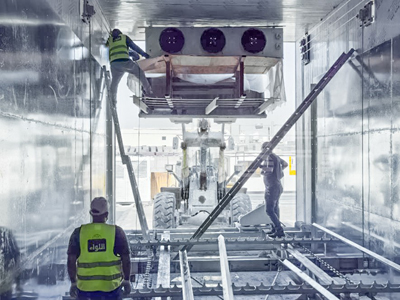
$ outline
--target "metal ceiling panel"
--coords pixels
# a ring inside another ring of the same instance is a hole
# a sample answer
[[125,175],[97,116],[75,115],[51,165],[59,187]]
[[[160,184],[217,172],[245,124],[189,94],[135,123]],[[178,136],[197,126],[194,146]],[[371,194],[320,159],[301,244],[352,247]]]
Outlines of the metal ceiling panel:
[[308,0],[232,0],[118,0],[98,0],[112,27],[117,27],[136,40],[144,40],[144,27],[157,26],[174,26],[181,27],[200,26],[204,27],[211,26],[241,26],[245,27],[256,26],[271,26],[284,27],[284,41],[295,41],[340,4],[343,0],[320,0],[316,1]]

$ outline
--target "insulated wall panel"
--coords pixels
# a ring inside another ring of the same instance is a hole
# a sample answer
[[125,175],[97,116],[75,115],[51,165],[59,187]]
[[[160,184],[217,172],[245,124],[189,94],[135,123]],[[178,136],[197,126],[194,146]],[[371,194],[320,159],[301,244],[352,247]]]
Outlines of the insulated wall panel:
[[[16,232],[19,244],[29,260],[26,267],[34,260],[28,256],[47,242],[46,251],[55,247],[59,247],[66,242],[74,227],[89,220],[88,205],[91,197],[105,195],[105,106],[100,97],[99,83],[100,66],[80,38],[67,26],[54,9],[45,1],[3,0],[0,12],[0,182],[0,225],[10,228]],[[92,36],[88,25],[82,24],[88,32],[88,39]],[[44,256],[36,262],[42,265]],[[53,237],[61,233],[58,240]]]
[[[374,251],[394,259],[399,255],[400,240],[399,231],[399,174],[398,165],[400,146],[399,125],[400,83],[400,30],[398,26],[400,19],[400,1],[376,1],[376,20],[369,27],[361,27],[361,22],[356,17],[359,11],[368,1],[351,0],[346,1],[317,25],[309,31],[311,38],[311,62],[305,66],[298,58],[296,68],[299,85],[297,87],[297,99],[299,103],[306,96],[311,84],[315,84],[341,54],[355,47],[357,56],[340,71],[315,102],[316,113],[297,125],[298,136],[303,142],[298,142],[298,153],[303,152],[308,143],[315,145],[314,162],[307,156],[301,157],[297,155],[298,169],[304,169],[303,173],[315,174],[312,179],[316,185],[307,185],[308,190],[305,194],[312,198],[311,219],[298,215],[299,220],[314,221],[358,242]],[[298,176],[298,183],[303,185],[303,179]],[[316,132],[310,132],[306,128],[316,128]],[[306,202],[298,197],[299,205]]]

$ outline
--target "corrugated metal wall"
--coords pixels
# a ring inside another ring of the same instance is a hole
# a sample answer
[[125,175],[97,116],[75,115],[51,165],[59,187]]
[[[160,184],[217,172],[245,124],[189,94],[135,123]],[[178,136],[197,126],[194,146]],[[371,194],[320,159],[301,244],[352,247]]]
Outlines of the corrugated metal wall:
[[106,143],[105,99],[101,102],[99,86],[101,56],[98,36],[107,36],[106,24],[98,11],[91,25],[83,23],[79,17],[79,2],[63,0],[57,1],[3,0],[0,12],[0,174],[0,226],[5,226],[14,230],[19,238],[21,248],[28,253],[42,243],[50,240],[59,233],[65,233],[66,238],[70,235],[74,226],[89,220],[88,205],[91,197],[105,195]]
[[[296,63],[297,81],[297,102],[299,103],[342,52],[346,52],[351,48],[355,48],[359,57],[354,59],[341,70],[321,94],[302,120],[297,123],[298,193],[297,219],[302,221],[315,222],[329,227],[377,252],[389,257],[398,256],[400,240],[400,225],[399,174],[400,134],[399,130],[400,88],[400,1],[376,0],[376,21],[368,27],[360,27],[361,22],[355,17],[367,1],[347,0],[309,32],[311,36],[311,63],[304,66],[299,58]],[[298,49],[296,57],[301,57]],[[315,189],[311,183],[315,181]]]

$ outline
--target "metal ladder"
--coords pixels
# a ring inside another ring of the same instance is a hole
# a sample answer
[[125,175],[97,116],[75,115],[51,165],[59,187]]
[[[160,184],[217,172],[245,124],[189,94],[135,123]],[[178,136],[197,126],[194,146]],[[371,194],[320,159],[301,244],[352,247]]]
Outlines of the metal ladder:
[[[262,162],[273,150],[283,138],[291,128],[300,118],[325,87],[352,55],[356,50],[352,49],[348,52],[342,54],[315,86],[309,94],[303,101],[296,110],[283,125],[279,131],[275,135],[269,143],[268,147],[264,148],[254,161],[250,165],[243,174],[233,186],[229,192],[221,200],[218,205],[210,214],[206,219],[199,227],[190,239],[195,240],[199,239],[229,203],[247,181],[259,167]],[[193,245],[191,244],[187,244],[180,250],[189,252]]]
[[127,168],[131,186],[135,202],[137,213],[139,220],[143,237],[144,239],[149,240],[148,226],[141,199],[137,183],[132,164],[130,157],[125,153],[118,117],[116,107],[114,103],[112,102],[110,92],[110,75],[109,71],[106,71],[105,78],[107,89],[108,102],[109,106],[106,108],[111,110],[114,123],[115,130],[117,137],[122,162]]

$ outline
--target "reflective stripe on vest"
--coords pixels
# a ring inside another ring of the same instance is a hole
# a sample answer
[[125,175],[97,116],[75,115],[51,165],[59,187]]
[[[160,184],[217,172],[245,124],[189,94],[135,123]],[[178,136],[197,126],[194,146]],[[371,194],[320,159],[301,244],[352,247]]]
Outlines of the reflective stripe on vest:
[[111,62],[117,59],[129,59],[129,54],[128,47],[126,44],[126,35],[122,34],[120,34],[115,40],[115,42],[112,36],[110,36],[108,40],[109,50],[109,61]]
[[100,223],[92,223],[90,224],[82,225],[80,232],[80,248],[81,252],[77,264],[77,286],[80,291],[98,291],[109,292],[114,290],[120,286],[122,279],[121,259],[114,254],[115,234],[116,230],[116,226]]

